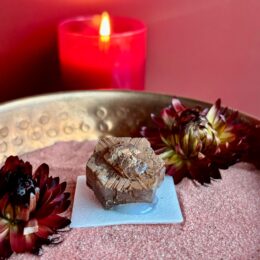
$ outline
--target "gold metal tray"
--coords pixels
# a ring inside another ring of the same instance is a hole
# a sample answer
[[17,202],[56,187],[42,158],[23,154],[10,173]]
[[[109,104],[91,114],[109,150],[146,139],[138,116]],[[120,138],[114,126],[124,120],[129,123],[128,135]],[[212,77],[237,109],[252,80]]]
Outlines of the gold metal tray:
[[[148,93],[120,91],[81,91],[79,92],[69,92],[38,96],[14,101],[0,105],[0,163],[9,155],[21,154],[51,145],[59,141],[66,141],[73,140],[80,141],[88,139],[96,139],[102,135],[125,136],[135,136],[142,125],[147,124],[150,120],[150,112],[158,113],[163,108],[171,103],[171,96]],[[183,98],[179,98],[183,103],[188,106],[200,105],[204,107],[208,106],[209,104],[194,100]],[[260,122],[258,120],[246,115],[242,114],[242,118],[249,122]]]

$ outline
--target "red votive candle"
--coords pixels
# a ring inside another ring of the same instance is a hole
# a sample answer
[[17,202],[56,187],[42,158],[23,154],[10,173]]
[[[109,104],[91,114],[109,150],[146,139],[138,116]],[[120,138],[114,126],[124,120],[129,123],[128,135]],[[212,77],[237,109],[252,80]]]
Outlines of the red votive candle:
[[125,89],[144,90],[146,51],[146,26],[141,22],[134,19],[123,17],[109,17],[107,13],[89,17],[79,17],[63,21],[59,26],[58,34],[59,46],[59,55],[62,77],[64,84],[71,89]]

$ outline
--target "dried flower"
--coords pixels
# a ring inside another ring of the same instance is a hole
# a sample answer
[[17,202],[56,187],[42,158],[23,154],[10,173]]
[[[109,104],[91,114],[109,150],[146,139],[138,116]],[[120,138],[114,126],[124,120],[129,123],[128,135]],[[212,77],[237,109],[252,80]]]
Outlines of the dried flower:
[[18,253],[29,252],[39,254],[42,245],[56,242],[50,237],[58,232],[58,230],[65,227],[70,224],[70,220],[64,217],[60,216],[70,205],[69,196],[71,194],[64,192],[67,183],[59,183],[59,177],[55,178],[49,177],[49,168],[47,164],[41,164],[32,176],[32,167],[30,163],[19,159],[17,156],[9,156],[4,165],[0,170],[0,258],[7,258],[14,252]]
[[163,158],[167,167],[167,173],[173,176],[175,183],[180,182],[185,176],[196,180],[202,184],[210,183],[212,179],[220,179],[221,177],[219,169],[225,169],[239,160],[247,147],[245,140],[245,132],[243,126],[238,119],[238,112],[229,113],[227,109],[222,109],[220,99],[209,109],[203,109],[199,107],[187,108],[177,99],[173,97],[172,104],[168,107],[164,108],[159,116],[152,114],[151,117],[155,125],[153,128],[143,127],[140,134],[147,137],[155,151],[158,154]]

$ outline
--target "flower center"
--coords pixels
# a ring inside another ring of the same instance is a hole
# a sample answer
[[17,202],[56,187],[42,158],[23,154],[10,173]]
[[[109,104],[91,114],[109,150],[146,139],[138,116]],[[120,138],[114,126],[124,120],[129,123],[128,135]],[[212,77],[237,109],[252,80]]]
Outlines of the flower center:
[[23,205],[28,208],[30,201],[30,195],[31,193],[35,194],[35,184],[33,179],[28,175],[23,173],[18,170],[15,172],[10,174],[9,177],[8,184],[8,188],[7,188],[10,195],[10,198],[11,202],[17,205]]

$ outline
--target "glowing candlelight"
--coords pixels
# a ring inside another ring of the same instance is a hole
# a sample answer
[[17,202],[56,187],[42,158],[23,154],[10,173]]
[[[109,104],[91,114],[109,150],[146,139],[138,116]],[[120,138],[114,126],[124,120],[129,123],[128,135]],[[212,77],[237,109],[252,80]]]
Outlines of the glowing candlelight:
[[99,30],[100,40],[103,42],[108,42],[110,39],[111,32],[110,19],[109,14],[107,12],[103,12],[101,16],[101,21]]

